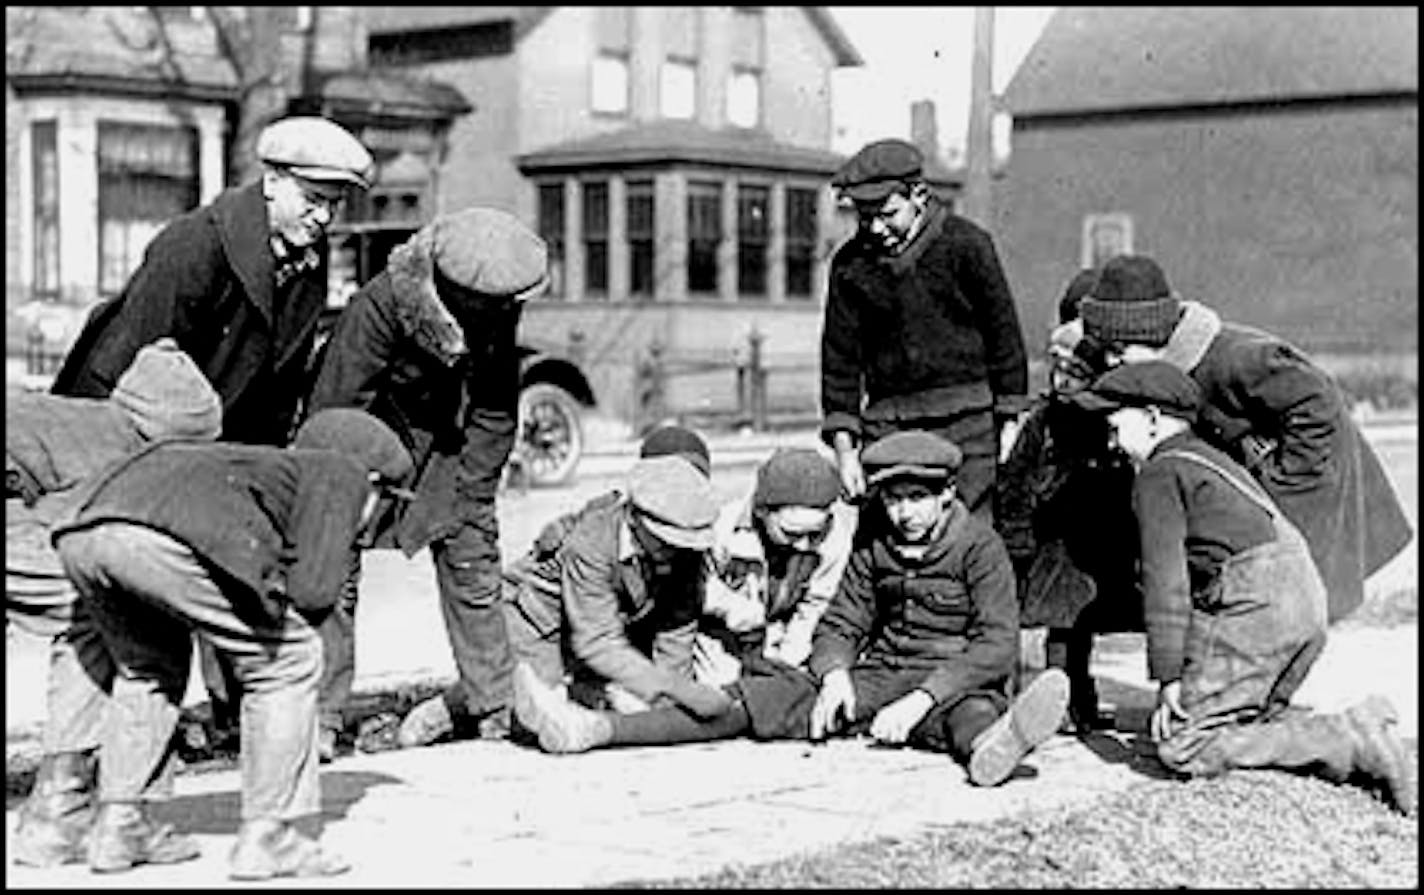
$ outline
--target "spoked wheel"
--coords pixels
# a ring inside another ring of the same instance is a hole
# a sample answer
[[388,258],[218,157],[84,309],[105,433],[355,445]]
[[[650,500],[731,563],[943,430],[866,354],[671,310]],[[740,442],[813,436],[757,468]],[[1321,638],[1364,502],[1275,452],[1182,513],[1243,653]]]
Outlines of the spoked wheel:
[[530,484],[540,486],[561,484],[571,478],[581,457],[583,442],[579,404],[566,390],[547,383],[536,383],[521,391],[519,407],[519,441],[517,445],[525,476]]

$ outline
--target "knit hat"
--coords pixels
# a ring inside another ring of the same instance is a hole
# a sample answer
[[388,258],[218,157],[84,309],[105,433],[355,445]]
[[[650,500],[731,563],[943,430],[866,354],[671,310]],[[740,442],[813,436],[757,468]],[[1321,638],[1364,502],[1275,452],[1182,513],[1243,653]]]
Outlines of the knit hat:
[[475,207],[438,217],[429,224],[432,242],[432,255],[439,273],[455,285],[478,293],[524,301],[541,293],[548,285],[547,248],[544,241],[512,214],[495,208]]
[[303,449],[330,450],[349,455],[370,472],[375,472],[388,482],[402,482],[412,473],[414,466],[411,456],[393,430],[375,416],[356,408],[329,408],[316,412],[302,424],[295,436],[293,447]]
[[673,546],[694,550],[708,550],[713,544],[713,524],[718,512],[717,500],[709,478],[698,471],[688,459],[678,455],[666,455],[637,460],[631,472],[628,493],[630,502],[641,522],[658,539]]
[[640,458],[646,458],[669,455],[676,455],[684,457],[705,475],[710,476],[710,451],[705,441],[692,430],[676,425],[666,425],[653,430],[643,439],[639,453]]
[[935,434],[921,430],[907,430],[891,434],[869,445],[862,454],[861,463],[867,475],[867,483],[874,485],[890,479],[903,477],[934,480],[948,480],[954,478],[962,462],[962,452],[955,444]]
[[832,463],[816,451],[808,448],[783,448],[775,451],[758,470],[753,497],[754,506],[767,509],[789,506],[828,508],[841,493],[841,483],[838,471]]
[[110,399],[130,416],[139,432],[147,439],[184,438],[210,440],[218,438],[222,424],[222,401],[200,369],[171,337],[163,337],[139,350],[111,392]]
[[1157,263],[1147,256],[1120,255],[1111,259],[1104,265],[1097,283],[1079,305],[1086,333],[1107,342],[1163,346],[1170,338],[1181,315],[1180,299],[1170,290],[1166,277]]
[[1086,268],[1079,271],[1070,282],[1058,304],[1058,324],[1065,324],[1080,317],[1080,302],[1092,291],[1102,272],[1097,268]]
[[1199,388],[1191,378],[1172,363],[1154,360],[1121,364],[1101,376],[1088,388],[1074,395],[1072,400],[1086,410],[1109,413],[1124,407],[1158,407],[1162,412],[1194,423],[1200,411],[1202,396]]
[[917,147],[905,140],[891,138],[872,142],[861,149],[842,166],[832,179],[832,186],[856,203],[881,203],[903,183],[917,181],[922,177],[923,155]]

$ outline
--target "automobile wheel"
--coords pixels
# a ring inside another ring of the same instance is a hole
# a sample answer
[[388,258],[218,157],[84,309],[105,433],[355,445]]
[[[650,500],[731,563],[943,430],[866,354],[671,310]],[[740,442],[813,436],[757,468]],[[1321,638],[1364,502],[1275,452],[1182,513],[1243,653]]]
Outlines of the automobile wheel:
[[517,447],[524,477],[529,484],[539,486],[560,484],[571,478],[581,457],[583,442],[579,404],[567,391],[549,383],[535,383],[521,390],[519,405],[519,439]]

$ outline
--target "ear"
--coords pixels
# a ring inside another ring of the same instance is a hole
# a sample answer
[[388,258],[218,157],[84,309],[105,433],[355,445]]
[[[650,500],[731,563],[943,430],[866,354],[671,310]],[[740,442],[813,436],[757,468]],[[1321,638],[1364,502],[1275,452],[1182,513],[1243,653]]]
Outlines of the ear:
[[276,186],[281,176],[276,171],[269,167],[264,167],[261,177],[262,183],[262,191],[265,198],[270,199],[274,196]]

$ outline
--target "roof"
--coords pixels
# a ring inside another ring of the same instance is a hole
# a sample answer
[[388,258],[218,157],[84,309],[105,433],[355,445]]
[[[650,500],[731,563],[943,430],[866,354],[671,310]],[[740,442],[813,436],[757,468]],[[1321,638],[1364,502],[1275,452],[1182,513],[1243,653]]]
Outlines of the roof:
[[1410,92],[1418,90],[1418,9],[1413,7],[1367,8],[1323,7],[1063,7],[1052,16],[1005,92],[1005,105],[1015,117],[1057,113],[1188,106],[1281,99]]
[[319,94],[324,103],[347,107],[356,107],[369,114],[384,114],[401,117],[450,118],[473,111],[473,107],[460,91],[445,82],[404,76],[383,71],[363,71],[342,72],[330,75],[322,83]]
[[[517,40],[539,24],[556,7],[494,6],[469,6],[465,7],[371,7],[364,10],[368,32],[375,35],[403,32],[434,30],[504,21],[514,21]],[[865,63],[844,33],[824,7],[801,7],[832,51],[837,66],[859,66]]]
[[836,153],[778,142],[764,131],[735,128],[710,129],[694,122],[679,120],[659,120],[634,125],[620,130],[558,144],[522,155],[516,161],[523,172],[561,168],[585,168],[593,166],[683,162],[815,173],[830,176],[846,159]]

